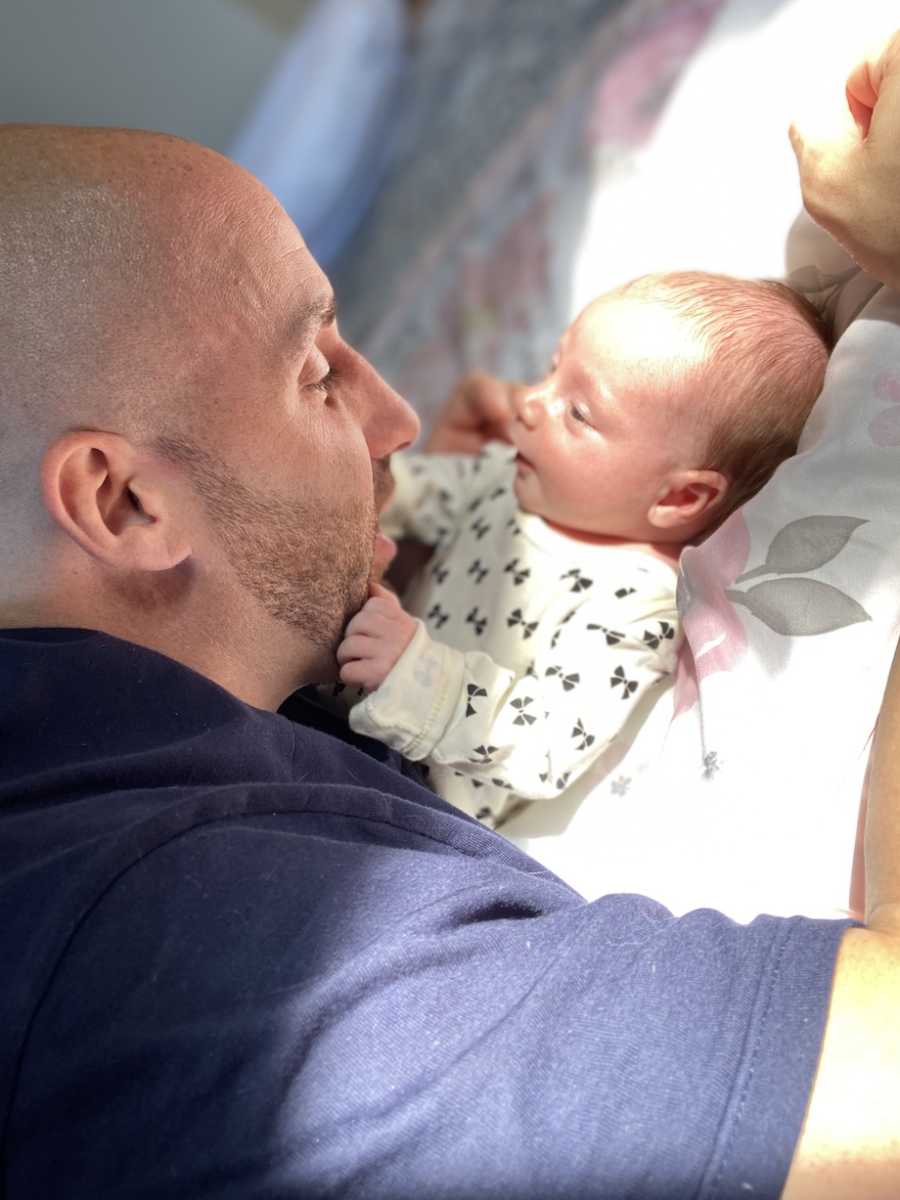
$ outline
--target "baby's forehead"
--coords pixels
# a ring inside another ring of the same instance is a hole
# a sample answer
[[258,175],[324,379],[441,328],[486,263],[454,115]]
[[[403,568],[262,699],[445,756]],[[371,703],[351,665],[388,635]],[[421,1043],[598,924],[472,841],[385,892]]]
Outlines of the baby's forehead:
[[599,296],[585,308],[568,331],[576,335],[577,352],[602,354],[615,353],[622,357],[645,357],[648,353],[661,357],[691,352],[700,357],[706,350],[705,340],[696,324],[669,302],[651,294],[625,294],[614,292]]
[[586,307],[566,333],[563,344],[564,351],[586,369],[615,384],[625,385],[636,377],[655,376],[671,387],[676,377],[707,363],[709,355],[709,345],[698,326],[672,305],[653,295],[635,295],[612,292],[599,297]]

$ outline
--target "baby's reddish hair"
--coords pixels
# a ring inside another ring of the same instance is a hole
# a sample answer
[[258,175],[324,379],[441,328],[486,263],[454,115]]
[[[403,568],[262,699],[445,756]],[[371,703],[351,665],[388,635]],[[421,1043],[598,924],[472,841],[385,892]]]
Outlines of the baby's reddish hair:
[[731,482],[728,494],[715,514],[715,524],[757,492],[783,460],[794,454],[806,420],[822,388],[832,342],[830,331],[815,307],[790,287],[779,281],[746,279],[696,271],[642,276],[620,289],[622,295],[657,301],[670,306],[689,321],[710,348],[704,365],[692,369],[687,383],[702,407],[696,415],[709,432],[705,461],[696,466],[721,472]]

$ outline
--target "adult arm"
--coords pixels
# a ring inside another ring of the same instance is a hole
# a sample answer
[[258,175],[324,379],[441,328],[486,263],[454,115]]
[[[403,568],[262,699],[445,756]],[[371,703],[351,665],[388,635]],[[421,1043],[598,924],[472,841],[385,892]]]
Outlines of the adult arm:
[[846,85],[848,111],[842,129],[822,140],[793,125],[789,134],[798,160],[804,203],[811,216],[837,240],[868,273],[891,287],[900,288],[900,69],[900,31],[853,68]]
[[900,906],[900,646],[889,677],[872,753],[865,835],[866,899],[866,928],[847,932],[838,957],[825,1039],[803,1129],[783,1194],[783,1200],[894,1200],[900,1193]]
[[[839,954],[825,1039],[804,1125],[783,1195],[784,1200],[810,1200],[826,1195],[835,1200],[886,1200],[900,1195],[900,945],[900,651],[898,647],[889,677],[870,762],[864,836],[866,928],[848,931]],[[892,287],[900,285],[900,39],[900,32],[855,67],[846,82],[850,118],[841,136],[825,143],[813,143],[794,127],[791,132],[807,209],[853,256],[867,272]]]

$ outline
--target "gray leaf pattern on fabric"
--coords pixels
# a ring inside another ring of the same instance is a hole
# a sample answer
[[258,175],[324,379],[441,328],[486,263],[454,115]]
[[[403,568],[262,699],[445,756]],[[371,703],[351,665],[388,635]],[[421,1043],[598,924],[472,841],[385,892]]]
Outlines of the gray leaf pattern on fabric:
[[741,583],[761,575],[772,574],[803,573],[815,570],[834,559],[843,549],[856,529],[867,522],[862,518],[844,516],[814,515],[791,522],[778,532],[771,544],[764,564],[740,576],[736,582]]
[[811,579],[785,578],[766,581],[756,585],[745,592],[729,590],[726,594],[732,603],[746,607],[751,613],[775,632],[785,636],[812,636],[827,633],[871,619],[868,613],[852,598],[833,586]]

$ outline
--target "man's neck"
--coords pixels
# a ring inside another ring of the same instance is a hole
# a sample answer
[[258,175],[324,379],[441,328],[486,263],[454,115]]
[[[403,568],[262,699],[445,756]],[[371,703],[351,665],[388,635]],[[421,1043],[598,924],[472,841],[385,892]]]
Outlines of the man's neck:
[[97,631],[154,651],[176,661],[211,680],[245,703],[264,710],[275,711],[289,694],[306,683],[326,680],[330,663],[321,662],[311,649],[304,655],[294,639],[276,637],[265,645],[247,629],[244,637],[228,622],[209,620],[204,625],[183,615],[153,613],[153,620],[131,619],[125,613],[63,610],[42,605],[0,604],[0,628],[79,628]]

